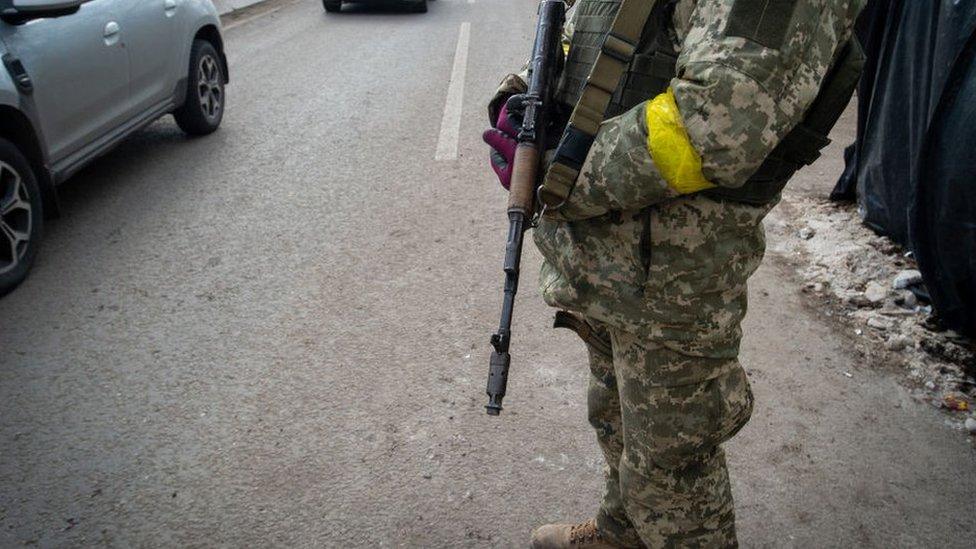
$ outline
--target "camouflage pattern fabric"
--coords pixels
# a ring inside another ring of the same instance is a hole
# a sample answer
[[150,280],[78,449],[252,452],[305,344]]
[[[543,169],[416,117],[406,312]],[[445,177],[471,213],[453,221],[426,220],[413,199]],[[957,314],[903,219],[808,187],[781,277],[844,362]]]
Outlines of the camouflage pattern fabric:
[[[596,431],[597,439],[605,458],[604,474],[605,480],[605,489],[596,523],[600,530],[608,540],[624,547],[643,547],[642,543],[624,508],[619,476],[619,466],[623,453],[624,444],[620,400],[616,376],[613,365],[613,357],[604,354],[588,345],[589,360],[591,373],[587,397],[589,422]],[[610,333],[606,326],[591,320],[590,323],[599,338],[612,343]]]
[[734,513],[721,443],[735,434],[748,420],[753,399],[745,374],[737,359],[742,319],[746,311],[746,280],[760,264],[765,246],[761,220],[770,208],[715,201],[701,195],[666,202],[645,210],[569,223],[544,222],[536,229],[540,247],[547,256],[554,251],[542,246],[550,244],[575,251],[572,256],[561,256],[560,263],[547,261],[543,269],[543,292],[548,303],[582,312],[613,342],[611,358],[590,350],[591,379],[588,394],[589,416],[606,459],[606,489],[597,520],[601,530],[623,547],[735,547]]
[[523,93],[527,91],[527,69],[525,69],[519,74],[510,74],[505,77],[490,100],[488,106],[488,110],[489,124],[494,127],[504,103],[513,95]]
[[[751,30],[748,38],[727,33],[741,28],[735,18],[755,17],[753,12],[734,9],[737,5],[763,5],[755,0],[680,0],[673,5],[672,20],[675,38],[683,37],[677,64],[677,77],[670,82],[691,142],[702,158],[702,172],[711,183],[734,189],[743,185],[780,141],[801,121],[838,53],[851,35],[853,23],[865,0],[799,0],[766,4],[773,6],[790,5],[790,11],[774,13]],[[639,209],[677,196],[657,171],[647,149],[646,101],[603,123],[567,204],[552,217],[570,221],[600,216],[612,210]],[[777,50],[754,41],[774,32],[784,34]],[[603,3],[607,0],[582,0],[580,4]]]
[[[588,395],[590,418],[607,461],[607,488],[598,518],[600,528],[624,547],[731,547],[736,545],[731,493],[721,444],[747,423],[753,399],[738,357],[742,318],[746,311],[746,281],[760,265],[766,246],[761,222],[774,204],[760,206],[717,200],[698,194],[680,196],[662,179],[648,153],[643,103],[603,124],[560,219],[544,218],[534,230],[534,239],[545,260],[539,282],[547,304],[581,314],[612,337],[613,357],[591,356],[592,378]],[[743,0],[680,0],[674,4],[674,36],[684,39],[672,88],[693,144],[703,157],[703,172],[712,183],[732,188],[743,185],[783,136],[801,120],[837,52],[847,39],[864,0],[797,0],[772,3]],[[768,23],[754,11],[774,7]]]
[[772,207],[715,201],[700,194],[660,203],[656,206],[572,222],[542,220],[533,232],[537,246],[545,258],[539,284],[548,305],[573,311],[627,332],[641,335],[685,356],[659,373],[663,377],[683,384],[710,378],[720,361],[737,357],[741,335],[740,323],[746,312],[746,281],[760,265],[765,250],[765,235],[761,221]]
[[818,93],[824,78],[840,50],[851,36],[853,25],[866,0],[795,0],[788,2],[761,2],[746,0],[703,0],[697,2],[678,62],[678,77],[672,81],[675,97],[693,145],[703,158],[703,172],[707,180],[720,186],[739,187],[752,175],[785,135],[799,123]]
[[671,380],[661,378],[660,372],[685,359],[654,343],[592,321],[592,325],[612,342],[612,356],[606,356],[590,348],[591,376],[588,393],[588,415],[606,459],[605,474],[606,487],[597,518],[598,527],[607,539],[623,547],[735,547],[736,543],[733,501],[721,443],[733,436],[748,420],[752,410],[753,397],[745,373],[734,359],[718,370],[724,373],[703,383],[671,385]]

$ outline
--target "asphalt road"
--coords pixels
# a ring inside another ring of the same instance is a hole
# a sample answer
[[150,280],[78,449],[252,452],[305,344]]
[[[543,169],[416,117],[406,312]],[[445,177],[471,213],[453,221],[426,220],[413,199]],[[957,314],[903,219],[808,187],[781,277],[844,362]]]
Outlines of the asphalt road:
[[[521,65],[532,39],[534,2],[521,0],[436,0],[425,15],[359,9],[326,17],[319,2],[302,0],[226,31],[232,76],[225,126],[212,137],[188,141],[169,119],[156,123],[80,174],[64,188],[65,216],[51,225],[37,267],[24,286],[0,302],[0,545],[83,546],[520,547],[534,526],[548,520],[588,518],[597,509],[602,459],[584,417],[586,370],[582,346],[570,335],[549,330],[550,316],[532,285],[539,257],[531,250],[518,306],[512,377],[504,415],[490,419],[483,412],[488,336],[498,320],[505,201],[485,166],[483,105],[501,75]],[[913,401],[892,376],[859,365],[835,329],[811,313],[773,256],[754,279],[743,356],[759,399],[754,419],[729,448],[743,547],[964,546],[976,539],[976,458],[962,435],[945,427],[938,413]],[[434,160],[459,89],[457,159]],[[448,90],[465,22],[470,23],[465,82]]]

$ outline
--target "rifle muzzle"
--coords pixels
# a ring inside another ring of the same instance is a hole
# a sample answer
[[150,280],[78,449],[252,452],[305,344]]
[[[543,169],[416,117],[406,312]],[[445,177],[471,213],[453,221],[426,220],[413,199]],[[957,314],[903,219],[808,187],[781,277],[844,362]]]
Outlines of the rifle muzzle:
[[486,408],[487,414],[495,416],[499,415],[502,409],[502,402],[505,395],[507,384],[507,378],[511,359],[509,352],[501,352],[493,351],[490,358],[490,368],[486,392],[489,397],[489,402]]

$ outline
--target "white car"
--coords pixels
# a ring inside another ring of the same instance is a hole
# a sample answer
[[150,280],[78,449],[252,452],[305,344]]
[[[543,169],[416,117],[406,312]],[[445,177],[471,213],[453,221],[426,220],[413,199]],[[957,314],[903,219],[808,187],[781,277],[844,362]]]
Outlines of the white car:
[[0,57],[5,68],[0,69],[0,295],[7,293],[24,279],[36,255],[45,214],[53,214],[56,206],[56,185],[136,131],[167,114],[173,114],[179,126],[190,135],[206,135],[219,128],[225,108],[224,87],[229,78],[218,13],[210,0],[0,0]]

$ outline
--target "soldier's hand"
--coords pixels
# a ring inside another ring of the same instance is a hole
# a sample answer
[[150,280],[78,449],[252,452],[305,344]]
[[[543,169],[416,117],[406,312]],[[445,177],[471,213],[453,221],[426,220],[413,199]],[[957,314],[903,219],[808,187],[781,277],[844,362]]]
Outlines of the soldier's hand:
[[483,133],[483,140],[491,147],[490,158],[491,167],[497,175],[502,186],[507,190],[510,186],[512,171],[512,166],[517,145],[517,137],[522,128],[522,120],[524,113],[524,95],[514,95],[505,103],[492,127]]

